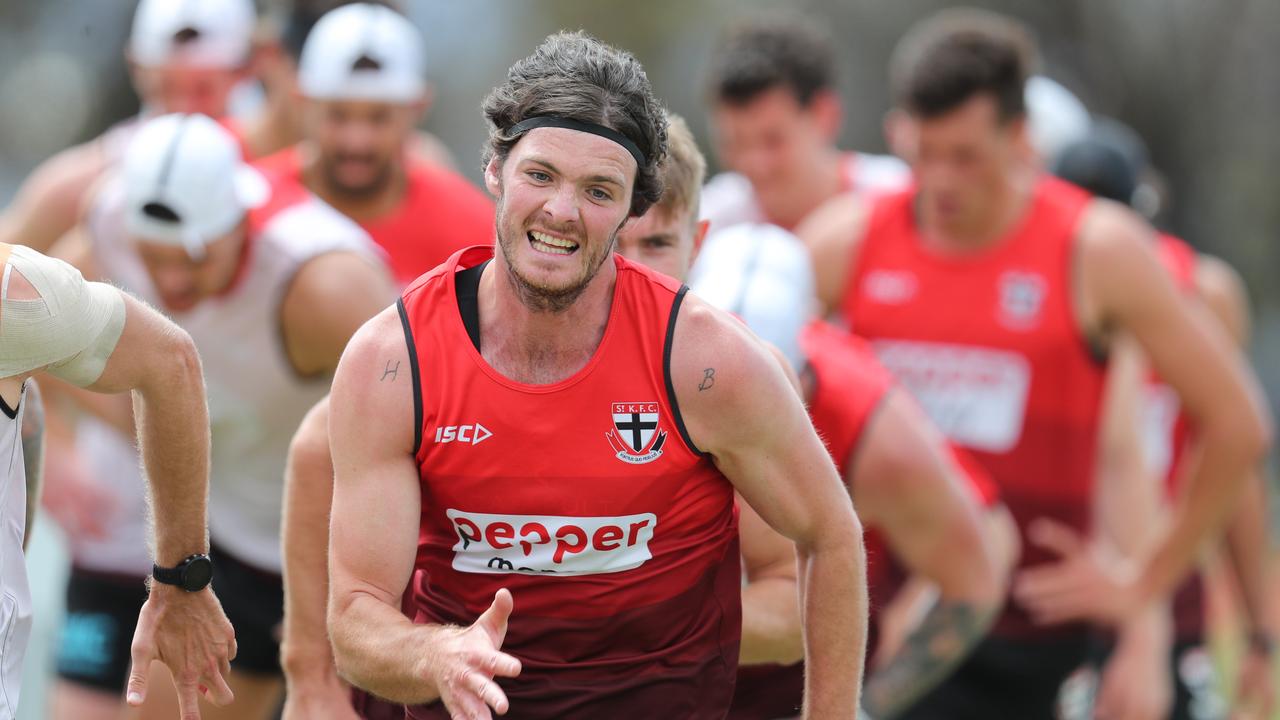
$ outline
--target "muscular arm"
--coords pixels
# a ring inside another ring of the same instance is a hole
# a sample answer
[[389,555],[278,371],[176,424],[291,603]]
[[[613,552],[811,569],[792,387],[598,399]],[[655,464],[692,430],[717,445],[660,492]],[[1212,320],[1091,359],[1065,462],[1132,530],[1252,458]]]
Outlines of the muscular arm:
[[1184,503],[1179,504],[1171,527],[1158,544],[1135,583],[1142,605],[1168,594],[1187,571],[1202,544],[1220,530],[1229,510],[1236,506],[1250,470],[1258,464],[1270,441],[1270,424],[1264,410],[1257,381],[1224,332],[1199,308],[1182,300],[1155,255],[1148,229],[1128,211],[1098,200],[1088,211],[1081,230],[1081,279],[1088,327],[1097,328],[1115,327],[1127,331],[1136,338],[1160,375],[1177,391],[1190,417],[1197,423],[1203,445],[1202,460],[1189,480]]
[[907,638],[900,649],[867,678],[864,707],[875,718],[895,718],[951,673],[985,635],[1002,603],[1004,588],[998,563],[985,537],[980,507],[949,459],[942,438],[929,424],[921,411],[902,391],[887,395],[860,443],[861,449],[850,467],[848,478],[863,519],[883,532],[894,554],[914,575],[929,580],[938,590],[938,599]]
[[126,318],[124,329],[103,373],[88,389],[109,394],[134,390],[136,424],[140,450],[149,485],[154,533],[153,553],[157,563],[171,567],[193,553],[208,552],[207,507],[209,459],[209,425],[201,363],[192,339],[182,330],[139,301],[125,294]]
[[[861,528],[842,483],[795,392],[775,362],[738,322],[689,295],[676,323],[671,364],[672,383],[692,441],[711,456],[718,467],[767,524],[796,543],[807,663],[805,717],[849,717],[857,706],[865,646],[867,599]],[[709,368],[715,368],[717,383],[706,391],[697,389]]]
[[284,636],[281,649],[281,660],[292,694],[305,693],[308,686],[339,686],[327,629],[329,522],[333,491],[333,468],[328,437],[328,398],[316,405],[305,417],[291,443],[285,479],[285,498],[282,537],[284,564],[283,574],[285,602]]
[[26,487],[26,520],[23,544],[24,550],[29,542],[33,528],[35,512],[40,502],[40,492],[43,476],[45,441],[45,411],[39,387],[34,381],[28,387],[25,401],[26,407],[23,414],[22,441]]
[[344,251],[328,253],[311,259],[298,270],[281,305],[281,323],[285,346],[294,369],[302,376],[325,375],[333,372],[348,341],[360,326],[394,301],[394,291],[385,269],[354,253]]
[[[1239,584],[1252,630],[1272,634],[1270,606],[1272,602],[1268,589],[1266,554],[1270,544],[1267,530],[1268,496],[1262,468],[1254,467],[1248,472],[1244,496],[1235,511],[1227,530],[1227,548],[1232,568]],[[1238,347],[1246,353],[1250,344],[1251,320],[1247,298],[1242,280],[1230,266],[1216,258],[1201,255],[1197,262],[1196,281],[1197,291],[1211,312],[1228,332]]]
[[90,142],[64,150],[37,167],[19,189],[16,196],[0,217],[0,242],[26,245],[41,252],[47,252],[77,222],[86,197],[95,180],[104,171],[106,160],[99,143]]
[[[797,588],[795,545],[774,530],[747,504],[739,502],[739,535],[745,582],[742,595],[742,635],[740,649],[740,663],[745,665],[767,663],[792,664],[803,660],[803,634]],[[774,359],[799,397],[803,396],[800,380],[782,351],[771,343],[763,342],[764,347]]]
[[[356,333],[337,370],[330,403],[345,410],[328,418],[334,467],[333,495],[330,526],[330,589],[328,625],[338,672],[354,684],[393,701],[419,704],[439,697],[438,689],[429,685],[418,662],[428,654],[433,626],[416,626],[400,612],[400,599],[413,570],[421,500],[413,452],[414,434],[413,388],[407,374],[390,382],[378,381],[387,362],[409,366],[408,352],[397,311],[389,307]],[[369,517],[379,517],[377,524],[368,522]]]

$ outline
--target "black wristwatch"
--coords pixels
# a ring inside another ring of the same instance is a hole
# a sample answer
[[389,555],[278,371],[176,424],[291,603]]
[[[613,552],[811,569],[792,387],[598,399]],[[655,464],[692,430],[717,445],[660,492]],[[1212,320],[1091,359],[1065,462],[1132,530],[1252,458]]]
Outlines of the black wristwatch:
[[208,586],[211,581],[213,573],[212,561],[207,554],[195,554],[186,558],[176,566],[172,568],[164,568],[154,564],[152,575],[155,581],[179,587],[188,592],[197,592]]

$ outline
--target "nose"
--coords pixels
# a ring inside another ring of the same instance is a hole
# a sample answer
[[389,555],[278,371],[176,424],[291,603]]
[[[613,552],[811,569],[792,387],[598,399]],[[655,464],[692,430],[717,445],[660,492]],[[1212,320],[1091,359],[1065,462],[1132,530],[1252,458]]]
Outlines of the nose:
[[544,204],[543,209],[548,221],[555,227],[561,227],[576,222],[578,218],[578,201],[577,190],[572,184],[563,182],[556,185],[553,193]]

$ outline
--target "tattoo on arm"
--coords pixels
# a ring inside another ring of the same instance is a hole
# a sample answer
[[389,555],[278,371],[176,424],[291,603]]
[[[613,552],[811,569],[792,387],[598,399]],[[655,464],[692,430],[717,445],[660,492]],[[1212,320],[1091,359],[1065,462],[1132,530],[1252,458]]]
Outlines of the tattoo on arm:
[[394,361],[387,361],[386,367],[380,379],[380,382],[386,381],[389,376],[393,383],[398,375],[398,370],[400,366],[400,360]]
[[704,371],[704,378],[698,386],[700,392],[712,388],[715,384],[715,368],[706,368]]
[[948,676],[982,639],[995,618],[998,607],[959,601],[941,601],[930,611],[887,664],[868,678],[864,693],[863,704],[868,714],[877,719],[897,717]]

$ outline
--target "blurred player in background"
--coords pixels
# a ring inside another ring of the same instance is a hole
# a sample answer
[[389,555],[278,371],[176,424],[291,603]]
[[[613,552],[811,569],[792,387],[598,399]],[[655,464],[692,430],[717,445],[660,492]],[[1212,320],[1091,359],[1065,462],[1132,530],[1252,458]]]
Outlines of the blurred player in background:
[[[1270,626],[1271,606],[1266,571],[1268,495],[1260,468],[1253,468],[1243,497],[1226,530],[1227,569],[1239,590],[1245,614],[1247,641],[1238,679],[1235,718],[1268,718],[1275,702],[1272,667],[1274,629]],[[1227,717],[1228,709],[1208,646],[1204,578],[1196,572],[1180,587],[1173,600],[1173,640],[1167,669],[1173,682],[1172,717],[1176,720],[1210,720]],[[1133,130],[1110,120],[1101,120],[1089,136],[1064,148],[1054,161],[1054,173],[1102,198],[1133,205],[1141,198],[1148,154],[1143,142]],[[1218,258],[1198,253],[1178,237],[1160,233],[1158,251],[1181,291],[1204,305],[1241,349],[1247,353],[1251,322],[1243,281],[1231,267]],[[1148,462],[1175,504],[1199,455],[1195,430],[1181,412],[1178,396],[1154,376],[1149,376],[1143,396],[1143,423]]]
[[[129,703],[136,705],[146,699],[148,669],[156,659],[173,670],[183,717],[199,718],[198,695],[222,706],[234,700],[226,683],[227,661],[236,655],[235,633],[210,589],[206,515],[209,422],[199,359],[191,338],[147,306],[113,287],[88,282],[71,267],[25,247],[0,244],[0,454],[5,472],[0,478],[0,593],[7,602],[0,605],[0,714],[11,718],[17,713],[22,666],[33,616],[22,547],[31,509],[37,501],[33,488],[40,468],[27,464],[24,417],[38,422],[41,410],[30,377],[40,373],[98,393],[136,393],[138,409],[137,437],[148,476],[154,520],[153,583],[133,611],[132,660],[134,671],[128,682]],[[129,640],[126,636],[124,665],[130,665]]]
[[99,137],[61,152],[34,169],[0,217],[0,242],[26,245],[45,252],[77,223],[93,184],[104,172],[118,164],[138,123],[145,117],[169,113],[199,113],[223,119],[232,89],[248,75],[255,15],[252,0],[201,0],[197,2],[176,2],[172,0],[141,0],[136,9],[125,55],[142,108],[139,116],[118,124]]
[[[1061,682],[1083,662],[1090,640],[1082,619],[1118,624],[1143,614],[1180,583],[1201,542],[1218,531],[1225,509],[1234,503],[1246,472],[1264,453],[1270,432],[1255,382],[1233,349],[1183,303],[1155,254],[1147,225],[1130,211],[1028,170],[1025,130],[1025,82],[1035,52],[1026,30],[1009,19],[976,10],[941,13],[912,29],[895,53],[892,82],[897,101],[915,126],[914,189],[866,204],[851,195],[828,205],[800,231],[814,255],[819,297],[828,309],[841,311],[856,332],[871,339],[879,357],[918,398],[943,431],[974,454],[995,479],[1024,536],[1023,567],[1012,598],[992,635],[963,666],[905,718],[1053,717]],[[1204,437],[1203,461],[1188,485],[1187,501],[1146,561],[1126,573],[1104,566],[1084,533],[1091,532],[1096,455],[1107,349],[1120,329],[1132,334],[1183,398]]]
[[[719,716],[728,708],[740,632],[740,575],[733,507],[734,485],[767,521],[797,542],[805,604],[805,645],[812,662],[805,701],[815,717],[852,715],[859,691],[865,607],[860,529],[838,477],[782,371],[740,324],[686,294],[675,281],[614,255],[614,236],[629,218],[638,217],[660,197],[659,164],[666,152],[665,118],[636,60],[581,33],[559,33],[517,64],[484,103],[491,130],[485,185],[498,199],[498,248],[471,248],[408,287],[397,309],[381,313],[354,338],[335,379],[330,427],[336,473],[331,525],[329,625],[339,672],[377,694],[411,704],[410,718],[513,711],[515,717]],[[402,592],[412,579],[415,623],[401,613]],[[412,371],[398,382],[377,377],[395,367]]]
[[272,204],[290,204],[311,192],[361,225],[386,252],[396,281],[404,286],[463,247],[492,240],[492,203],[484,193],[455,172],[427,163],[411,150],[416,140],[414,125],[425,110],[427,99],[423,69],[424,55],[421,35],[406,18],[385,6],[362,3],[344,5],[324,16],[313,28],[302,51],[298,82],[303,101],[305,141],[257,164],[274,187]]
[[898,158],[839,150],[835,145],[844,115],[835,83],[835,59],[830,37],[820,29],[800,19],[770,18],[745,22],[732,29],[722,40],[711,57],[710,116],[718,157],[727,171],[712,178],[703,193],[701,216],[710,222],[711,233],[741,222],[766,223],[794,229],[810,212],[841,192],[872,194],[902,188],[908,182],[909,170]]
[[[144,124],[128,148],[119,175],[111,178],[93,200],[83,227],[89,250],[77,260],[87,273],[120,284],[168,311],[193,337],[204,359],[212,429],[211,554],[218,571],[213,579],[239,635],[239,653],[232,665],[232,685],[238,696],[227,717],[269,717],[279,704],[278,626],[283,613],[280,548],[281,481],[289,438],[304,414],[326,390],[326,382],[352,332],[394,296],[388,279],[365,232],[324,204],[308,197],[286,207],[253,210],[267,201],[268,187],[261,175],[242,164],[234,138],[210,119],[200,115],[167,115]],[[136,604],[138,536],[146,512],[135,492],[136,463],[118,430],[130,422],[127,412],[110,414],[97,410],[100,419],[85,419],[78,445],[82,458],[114,495],[104,537],[72,538],[74,565],[68,589],[68,623],[59,657],[60,684],[54,704],[59,717],[106,717],[118,712],[122,654],[127,658],[127,615]],[[164,697],[152,696],[146,711],[169,718],[174,712]],[[98,643],[86,642],[86,634],[105,621],[109,621]]]
[[[263,157],[298,143],[303,139],[302,105],[298,100],[297,73],[305,42],[317,21],[328,12],[343,5],[351,4],[352,0],[289,0],[275,13],[269,13],[261,24],[254,50],[254,71],[262,89],[260,103],[243,121],[245,142],[253,157]],[[418,131],[411,145],[411,150],[417,159],[443,168],[454,168],[454,160],[446,145],[431,133]],[[421,115],[425,116],[431,107],[433,94],[430,82],[424,85]],[[387,0],[372,4],[383,5],[404,14],[403,3]]]

